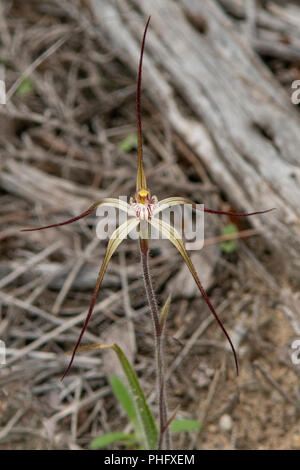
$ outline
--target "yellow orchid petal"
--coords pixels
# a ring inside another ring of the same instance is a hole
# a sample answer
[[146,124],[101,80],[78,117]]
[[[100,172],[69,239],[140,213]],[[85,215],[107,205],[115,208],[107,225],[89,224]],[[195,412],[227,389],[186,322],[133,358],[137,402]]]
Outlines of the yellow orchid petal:
[[137,117],[138,151],[138,166],[136,186],[137,191],[142,189],[146,189],[147,187],[146,183],[146,179],[143,167],[143,156],[142,133],[141,110],[140,111],[141,95],[142,68],[145,42],[146,35],[150,20],[150,16],[146,24],[143,36],[140,55],[138,74],[137,85],[136,108]]
[[197,273],[193,264],[186,250],[182,240],[178,232],[174,228],[164,221],[154,218],[150,220],[149,219],[149,223],[162,233],[162,234],[169,239],[178,250],[184,259],[190,271],[193,276],[198,288],[207,304],[211,312],[214,316],[225,335],[231,347],[234,356],[237,373],[238,375],[238,364],[236,352],[232,342],[227,332],[210,301],[210,300],[203,287],[198,277]]
[[137,174],[136,187],[138,191],[141,188],[146,188],[146,179],[143,167],[142,148],[140,145],[138,148],[138,169]]
[[140,197],[145,199],[145,197],[146,199],[148,195],[149,197],[149,191],[145,189],[143,189],[139,191],[139,195]]
[[87,326],[93,311],[97,296],[106,270],[109,262],[113,254],[120,244],[135,227],[139,224],[139,220],[135,218],[129,219],[114,231],[108,243],[106,253],[100,269],[88,312],[82,329],[76,344],[73,350],[71,359],[67,368],[62,378],[63,379],[70,369],[73,362],[74,357],[79,346],[83,335]]

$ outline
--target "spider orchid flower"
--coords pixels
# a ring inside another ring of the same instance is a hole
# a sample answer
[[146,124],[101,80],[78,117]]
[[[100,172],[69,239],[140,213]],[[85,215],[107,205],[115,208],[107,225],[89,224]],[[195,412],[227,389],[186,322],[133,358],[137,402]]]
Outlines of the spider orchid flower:
[[[135,196],[131,198],[129,204],[123,200],[114,198],[104,198],[90,206],[86,211],[75,217],[63,222],[36,228],[23,229],[22,231],[36,231],[70,224],[89,215],[100,206],[109,206],[126,212],[128,216],[127,220],[114,231],[109,240],[105,256],[100,269],[86,318],[78,339],[73,350],[69,364],[62,378],[66,376],[72,365],[75,355],[92,314],[100,287],[110,259],[120,244],[134,229],[138,228],[140,239],[140,244],[142,251],[147,252],[148,248],[148,229],[150,224],[156,229],[174,245],[182,256],[192,275],[200,292],[230,344],[234,357],[237,374],[238,374],[238,364],[237,355],[231,339],[213,306],[199,279],[197,272],[186,250],[183,242],[176,229],[164,221],[156,217],[162,211],[174,205],[190,205],[195,209],[197,204],[181,196],[167,198],[159,201],[156,196],[152,196],[147,186],[143,163],[142,126],[140,105],[141,101],[141,91],[142,67],[146,35],[150,20],[150,16],[146,24],[142,40],[138,72],[136,102],[138,147],[138,165]],[[240,217],[244,217],[268,212],[273,209],[248,213],[236,213],[203,208],[203,212]]]

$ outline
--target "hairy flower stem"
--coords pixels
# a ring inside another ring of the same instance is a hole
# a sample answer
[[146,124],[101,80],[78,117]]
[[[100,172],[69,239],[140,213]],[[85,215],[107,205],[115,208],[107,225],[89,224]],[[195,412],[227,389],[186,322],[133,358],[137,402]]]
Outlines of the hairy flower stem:
[[158,450],[162,449],[165,441],[166,450],[171,450],[171,444],[170,433],[167,424],[168,420],[167,413],[167,408],[165,386],[164,355],[163,357],[163,340],[164,338],[163,329],[160,324],[160,315],[152,283],[149,265],[149,256],[148,241],[142,239],[140,245],[141,258],[143,273],[145,288],[150,308],[153,325],[155,342],[155,350],[157,370],[157,391],[159,411],[159,427]]

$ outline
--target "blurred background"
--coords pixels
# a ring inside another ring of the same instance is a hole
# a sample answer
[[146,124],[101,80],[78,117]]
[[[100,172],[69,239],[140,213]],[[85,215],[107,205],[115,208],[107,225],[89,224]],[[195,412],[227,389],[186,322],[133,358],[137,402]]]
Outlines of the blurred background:
[[[299,343],[300,339],[299,255],[300,177],[299,165],[300,37],[300,7],[298,2],[267,0],[156,0],[150,1],[60,0],[3,0],[0,5],[0,78],[6,85],[6,104],[0,104],[0,229],[1,249],[0,272],[0,338],[6,346],[6,363],[0,364],[0,449],[86,449],[95,437],[114,431],[130,431],[130,425],[112,392],[107,378],[121,372],[114,357],[99,351],[78,353],[68,377],[60,381],[69,359],[64,353],[74,347],[86,314],[107,243],[95,237],[97,218],[94,214],[71,225],[41,232],[19,232],[23,228],[56,223],[77,215],[100,198],[134,194],[137,163],[135,102],[137,68],[142,34],[148,15],[151,19],[145,50],[142,91],[142,106],[145,169],[150,189],[159,199],[180,194],[213,209],[249,212],[276,207],[274,212],[245,219],[206,214],[204,248],[190,252],[202,282],[237,347],[241,374],[236,378],[231,351],[176,250],[168,241],[151,242],[151,268],[160,306],[173,294],[166,327],[165,357],[167,366],[169,410],[181,406],[176,417],[195,419],[201,423],[201,430],[173,435],[175,449],[300,449]],[[116,341],[125,351],[141,382],[152,410],[156,413],[154,357],[152,327],[141,274],[138,244],[131,240],[123,242],[109,266],[82,344]]]

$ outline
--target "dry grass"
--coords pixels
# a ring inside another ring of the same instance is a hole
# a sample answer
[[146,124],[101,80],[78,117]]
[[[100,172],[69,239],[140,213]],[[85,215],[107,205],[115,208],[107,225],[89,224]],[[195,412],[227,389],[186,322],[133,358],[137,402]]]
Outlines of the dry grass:
[[[20,228],[53,223],[75,215],[103,196],[131,195],[135,191],[136,151],[124,153],[119,145],[135,128],[135,78],[117,58],[103,34],[93,23],[86,1],[29,1],[0,3],[0,58],[5,64],[9,102],[0,108],[1,135],[0,218],[1,260],[0,265],[1,337],[7,344],[7,365],[0,370],[0,449],[86,449],[93,438],[104,432],[128,429],[128,424],[110,390],[106,376],[117,368],[111,357],[98,352],[78,354],[71,372],[62,383],[60,379],[68,360],[63,354],[75,344],[88,307],[97,272],[105,251],[105,244],[94,238],[96,217],[90,217],[73,225],[43,232],[20,233]],[[215,243],[199,253],[198,270],[216,308],[239,343],[241,374],[236,380],[231,355],[220,332],[199,295],[190,287],[180,258],[169,244],[155,245],[152,254],[152,273],[161,304],[172,291],[173,297],[167,328],[166,358],[169,369],[169,405],[172,410],[180,404],[180,416],[197,418],[205,424],[199,435],[176,437],[176,448],[300,448],[298,371],[290,361],[290,347],[295,334],[287,319],[291,302],[282,302],[284,281],[276,271],[272,257],[259,236],[240,240],[239,250],[231,255],[223,255]],[[122,244],[107,273],[84,342],[97,342],[111,338],[127,350],[153,407],[156,402],[152,392],[155,379],[151,327],[141,276],[137,243],[129,241]],[[197,158],[160,117],[149,101],[144,90],[143,105],[146,171],[153,193],[159,196],[182,194],[216,208],[226,207],[218,190]],[[218,237],[228,219],[211,216],[207,219],[206,237]],[[232,417],[232,428],[226,432],[218,422],[225,413]],[[182,278],[186,286],[186,295],[181,283]]]

